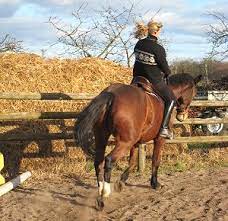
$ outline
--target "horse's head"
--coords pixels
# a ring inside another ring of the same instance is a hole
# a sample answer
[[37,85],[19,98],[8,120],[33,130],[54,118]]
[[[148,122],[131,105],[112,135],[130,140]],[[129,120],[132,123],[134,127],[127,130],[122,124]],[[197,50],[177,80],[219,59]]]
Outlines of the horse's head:
[[188,111],[190,104],[194,97],[196,93],[196,86],[198,82],[202,79],[202,75],[198,75],[197,77],[193,78],[190,74],[184,73],[182,74],[178,74],[170,76],[169,81],[169,86],[173,91],[177,99],[177,118],[179,121],[183,121],[188,118]]

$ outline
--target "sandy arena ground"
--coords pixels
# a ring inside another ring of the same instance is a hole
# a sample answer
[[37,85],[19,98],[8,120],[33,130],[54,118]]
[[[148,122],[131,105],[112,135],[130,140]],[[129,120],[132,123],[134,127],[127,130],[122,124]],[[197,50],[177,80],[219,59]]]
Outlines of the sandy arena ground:
[[[97,190],[94,176],[79,178],[81,177],[67,177],[46,179],[35,181],[31,178],[27,182],[25,187],[20,187],[1,197],[0,212],[0,221],[32,221],[37,220],[44,221],[65,221],[78,220],[82,221],[91,220],[122,220],[126,221],[173,220],[208,220],[206,221],[214,220],[223,221],[228,220],[228,168],[219,168],[221,169],[205,170],[194,172],[189,172],[177,173],[170,175],[161,175],[160,180],[163,185],[159,190],[155,191],[149,187],[149,177],[140,177],[133,174],[122,192],[120,193],[113,192],[110,198],[105,201],[105,207],[104,211],[100,212],[95,209],[95,201]],[[118,177],[113,177],[114,182]]]

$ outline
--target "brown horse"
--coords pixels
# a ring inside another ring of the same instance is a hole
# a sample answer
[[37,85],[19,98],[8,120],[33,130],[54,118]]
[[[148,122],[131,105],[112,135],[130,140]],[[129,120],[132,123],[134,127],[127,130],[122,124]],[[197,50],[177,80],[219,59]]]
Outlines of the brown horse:
[[[160,162],[161,154],[161,146],[165,143],[165,139],[159,136],[159,132],[163,117],[164,105],[162,99],[158,96],[147,93],[141,88],[134,85],[117,84],[113,84],[104,90],[90,102],[88,106],[80,113],[75,126],[75,142],[80,145],[87,154],[95,158],[94,163],[97,179],[99,195],[98,205],[101,210],[104,206],[103,197],[109,197],[111,190],[110,185],[111,173],[114,163],[124,156],[130,151],[130,164],[128,169],[121,175],[121,182],[125,182],[129,175],[135,164],[137,154],[135,150],[138,144],[154,140],[154,147],[152,159],[152,168],[151,185],[155,190],[159,184],[157,180],[157,173]],[[201,80],[201,74],[195,78],[188,74],[172,75],[169,79],[169,86],[173,91],[177,100],[177,119],[182,120],[187,119],[187,111],[196,92],[196,84]],[[111,134],[115,139],[115,148],[105,157],[105,149]]]

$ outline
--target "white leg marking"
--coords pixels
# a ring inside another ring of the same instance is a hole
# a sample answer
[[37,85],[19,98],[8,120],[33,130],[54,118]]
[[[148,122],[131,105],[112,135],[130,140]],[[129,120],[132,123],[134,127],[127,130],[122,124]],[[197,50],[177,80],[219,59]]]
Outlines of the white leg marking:
[[103,195],[103,197],[109,197],[109,196],[111,192],[111,187],[110,183],[106,182],[104,182]]
[[98,194],[101,195],[102,195],[103,187],[104,186],[103,181],[99,181]]

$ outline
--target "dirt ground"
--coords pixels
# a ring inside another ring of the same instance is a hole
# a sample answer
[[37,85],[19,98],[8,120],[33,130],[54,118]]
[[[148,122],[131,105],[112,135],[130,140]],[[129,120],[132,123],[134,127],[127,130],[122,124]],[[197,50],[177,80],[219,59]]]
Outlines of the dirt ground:
[[[169,175],[161,175],[160,180],[162,187],[158,190],[152,190],[149,186],[149,177],[133,174],[121,193],[113,192],[110,198],[105,201],[105,206],[104,211],[100,212],[95,209],[95,200],[97,195],[97,191],[95,177],[91,175],[87,175],[86,177],[64,176],[60,178],[55,177],[47,179],[37,180],[29,179],[23,187],[20,187],[6,194],[0,198],[0,221],[14,221],[55,220],[68,220],[66,221],[77,220],[83,221],[90,220],[124,220],[126,221],[157,220],[228,220],[228,168],[220,168],[218,169],[211,169],[194,172],[189,172],[176,173]],[[111,179],[114,181],[118,178],[116,176]]]

